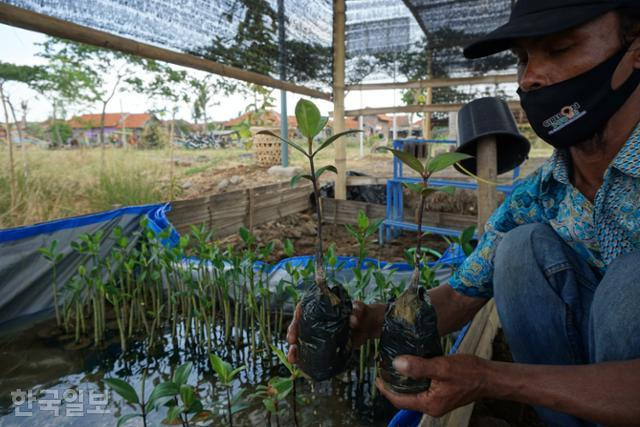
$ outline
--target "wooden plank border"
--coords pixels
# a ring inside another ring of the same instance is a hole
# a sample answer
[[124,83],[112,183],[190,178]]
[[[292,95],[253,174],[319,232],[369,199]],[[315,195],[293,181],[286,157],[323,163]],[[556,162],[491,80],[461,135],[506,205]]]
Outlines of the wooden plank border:
[[168,214],[169,219],[179,233],[189,233],[191,225],[199,226],[203,225],[207,228],[213,230],[217,239],[236,233],[240,227],[246,227],[250,229],[258,225],[309,209],[311,207],[310,196],[312,190],[310,184],[301,184],[294,188],[289,187],[289,183],[278,183],[264,186],[238,190],[200,198],[172,202],[172,209]]
[[[357,212],[362,209],[370,219],[381,219],[386,217],[386,206],[382,205],[350,200],[338,200],[330,198],[321,198],[322,213],[324,222],[338,224],[357,224]],[[476,224],[476,216],[441,212],[427,211],[424,220],[422,224],[435,227],[448,228],[463,230],[468,227]],[[413,221],[413,217],[409,220]]]

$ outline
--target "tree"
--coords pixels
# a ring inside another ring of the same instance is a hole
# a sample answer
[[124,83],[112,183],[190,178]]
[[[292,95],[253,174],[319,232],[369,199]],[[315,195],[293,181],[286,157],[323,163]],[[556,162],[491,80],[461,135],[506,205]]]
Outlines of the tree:
[[[102,164],[104,167],[105,159],[104,150],[105,146],[104,127],[107,106],[118,90],[124,91],[134,83],[136,72],[142,69],[153,72],[156,70],[156,62],[131,55],[98,47],[56,38],[49,38],[41,44],[43,51],[38,55],[48,60],[48,72],[50,89],[56,91],[65,99],[80,100],[91,104],[96,103],[101,104],[101,110],[99,143],[102,148]],[[71,85],[67,77],[71,75],[77,78]]]
[[9,97],[5,90],[5,84],[9,82],[19,82],[29,85],[38,79],[42,71],[40,67],[26,66],[0,62],[0,101],[2,105],[4,113],[6,138],[9,152],[9,163],[8,167],[9,171],[10,187],[10,208],[12,213],[17,205],[17,187],[14,158],[13,145],[11,134],[11,127],[9,121],[9,110],[11,110],[14,120],[15,125],[19,132],[21,142],[24,143],[18,123],[16,118],[15,111]]
[[192,116],[196,125],[202,118],[203,124],[203,129],[207,129],[208,118],[207,111],[208,106],[213,105],[218,105],[217,102],[212,105],[213,94],[222,88],[226,95],[228,95],[238,86],[236,85],[227,85],[223,79],[217,79],[213,82],[213,76],[209,74],[202,79],[194,78],[189,78],[189,85],[194,96],[193,97]]

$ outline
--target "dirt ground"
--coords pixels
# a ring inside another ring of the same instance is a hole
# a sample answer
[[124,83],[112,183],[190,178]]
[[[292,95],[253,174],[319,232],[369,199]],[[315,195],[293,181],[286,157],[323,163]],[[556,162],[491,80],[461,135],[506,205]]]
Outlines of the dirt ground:
[[[209,168],[203,167],[201,172],[194,174],[180,177],[180,185],[183,189],[179,198],[184,199],[199,197],[261,185],[265,185],[278,182],[288,182],[289,178],[277,177],[268,173],[268,167],[257,166],[247,154],[243,154],[237,159],[229,159],[224,163]],[[390,156],[378,154],[368,154],[361,158],[357,156],[348,156],[347,170],[362,173],[373,177],[388,178],[393,177],[393,163]],[[545,157],[531,157],[520,167],[520,178],[532,172],[544,162]],[[464,180],[468,178],[454,170],[447,170],[433,176],[437,178]],[[513,172],[509,172],[498,177],[501,183],[509,183],[512,179]],[[191,158],[183,160],[176,160],[176,165],[184,167],[195,164]],[[291,164],[306,169],[301,159],[293,158]],[[335,179],[332,174],[323,175],[323,181],[327,182]],[[321,159],[320,165],[331,162],[331,158]],[[228,181],[230,185],[224,185],[223,181]]]
[[[270,242],[274,242],[274,252],[267,262],[274,263],[284,258],[283,245],[285,240],[289,239],[293,242],[296,256],[312,255],[314,251],[316,231],[316,223],[311,211],[293,215],[256,227],[253,231],[257,238],[259,243],[266,244]],[[382,246],[378,245],[378,235],[374,236],[370,239],[368,247],[368,256],[383,261],[392,262],[404,260],[403,255],[404,250],[411,247],[416,247],[415,234],[405,233],[398,238]],[[347,231],[344,225],[324,224],[323,229],[323,242],[325,249],[331,244],[335,244],[336,254],[342,256],[358,256],[358,246],[355,240]],[[422,244],[441,252],[445,250],[447,246],[445,240],[439,237],[427,237]],[[220,240],[221,245],[232,244],[238,249],[242,246],[241,239],[236,234]]]
[[[290,179],[271,175],[267,172],[268,168],[259,166],[250,162],[240,164],[230,161],[180,179],[184,190],[179,198],[184,199],[199,197],[279,182],[286,182]],[[285,239],[290,239],[294,244],[296,255],[309,255],[313,253],[315,234],[315,219],[312,210],[255,227],[254,232],[260,243],[274,242],[275,250],[268,262],[276,262],[285,257],[282,250]],[[444,194],[432,198],[427,208],[435,211],[471,214],[476,213],[476,198],[474,192],[466,190],[459,190],[454,198]],[[403,261],[403,250],[415,246],[415,235],[411,233],[404,233],[398,238],[379,247],[377,235],[372,237],[368,250],[368,256],[386,261]],[[393,177],[393,167],[390,157],[377,154],[369,154],[364,157],[349,159],[348,169],[376,177]],[[357,255],[357,244],[354,238],[348,233],[343,225],[324,224],[324,245],[336,244],[337,255],[352,256]],[[545,158],[531,158],[521,168],[520,177],[529,174],[543,162]],[[448,245],[443,238],[435,236],[427,238],[425,245],[442,252]],[[438,177],[453,179],[465,179],[462,175],[452,170],[441,173]],[[220,242],[225,245],[229,243],[240,246],[241,242],[238,236],[229,236]],[[500,177],[500,181],[508,183],[511,179],[511,172]],[[406,202],[407,209],[413,209],[415,204],[408,196]],[[333,179],[328,173],[324,181],[329,181]],[[292,165],[301,166],[301,162],[293,161]]]

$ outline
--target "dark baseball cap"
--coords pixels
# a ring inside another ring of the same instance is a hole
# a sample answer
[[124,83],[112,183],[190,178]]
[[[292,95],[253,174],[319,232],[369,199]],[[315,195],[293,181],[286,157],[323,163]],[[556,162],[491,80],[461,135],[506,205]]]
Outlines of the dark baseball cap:
[[517,38],[542,36],[564,31],[586,23],[610,11],[628,7],[640,8],[640,0],[518,0],[512,9],[509,22],[466,47],[464,51],[464,56],[471,59],[487,56],[510,48],[513,40]]

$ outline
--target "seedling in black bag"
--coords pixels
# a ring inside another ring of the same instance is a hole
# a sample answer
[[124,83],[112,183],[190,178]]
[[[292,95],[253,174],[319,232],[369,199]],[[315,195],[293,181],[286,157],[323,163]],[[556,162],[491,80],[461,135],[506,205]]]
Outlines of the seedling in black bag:
[[424,284],[421,284],[421,262],[424,262],[423,269],[427,267],[422,248],[422,221],[427,197],[436,192],[454,193],[455,188],[451,187],[430,188],[427,183],[433,174],[471,156],[460,153],[444,153],[427,160],[424,164],[411,154],[386,147],[380,148],[390,151],[401,161],[420,175],[422,183],[403,183],[409,190],[420,195],[420,203],[417,239],[413,262],[414,270],[407,288],[396,299],[389,302],[386,308],[380,346],[380,376],[389,388],[398,393],[419,393],[429,388],[430,379],[413,379],[399,374],[392,366],[393,358],[405,354],[428,358],[442,355],[443,353],[437,327],[437,318]]
[[351,130],[335,134],[314,147],[314,138],[321,133],[328,119],[321,116],[317,107],[311,101],[299,100],[295,110],[299,132],[306,138],[307,148],[278,136],[269,131],[258,132],[279,138],[287,144],[304,155],[309,161],[310,173],[294,176],[291,181],[293,187],[301,178],[312,182],[317,216],[317,234],[315,252],[315,285],[303,296],[301,304],[302,308],[298,340],[298,363],[302,371],[316,381],[329,379],[344,370],[351,355],[351,334],[348,321],[352,310],[352,303],[345,289],[339,284],[329,288],[323,261],[322,232],[322,217],[319,200],[319,189],[318,180],[323,173],[330,171],[337,173],[335,166],[329,165],[316,169],[313,158],[339,138],[359,131]]

